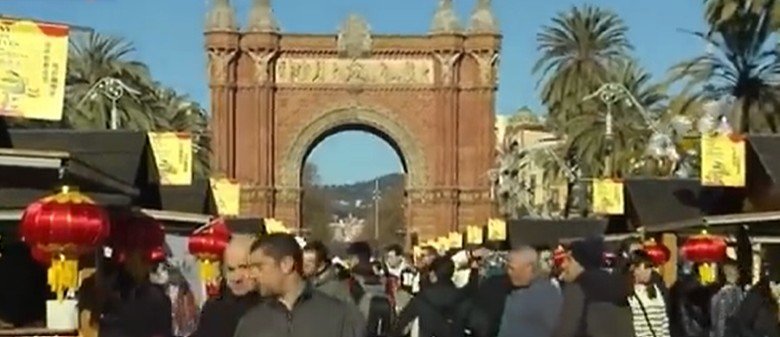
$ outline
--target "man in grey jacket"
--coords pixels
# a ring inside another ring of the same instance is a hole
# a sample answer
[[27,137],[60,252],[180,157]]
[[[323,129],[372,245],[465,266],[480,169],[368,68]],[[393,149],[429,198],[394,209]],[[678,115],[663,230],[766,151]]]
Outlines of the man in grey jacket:
[[304,275],[312,284],[316,289],[327,295],[349,304],[355,304],[350,294],[349,287],[346,281],[340,279],[336,269],[330,262],[328,249],[320,240],[307,243],[303,251],[303,269]]
[[511,293],[506,301],[498,337],[550,337],[558,323],[562,301],[562,297],[559,290],[542,270],[538,253],[534,248],[525,246],[515,249],[508,256],[506,268],[508,276],[513,286],[518,288]]
[[304,280],[302,273],[302,250],[293,235],[277,233],[261,237],[253,243],[250,256],[250,269],[253,277],[256,281],[262,296],[268,299],[250,311],[241,319],[234,337],[361,337],[360,328],[356,328],[354,320],[350,314],[347,305],[316,290]]

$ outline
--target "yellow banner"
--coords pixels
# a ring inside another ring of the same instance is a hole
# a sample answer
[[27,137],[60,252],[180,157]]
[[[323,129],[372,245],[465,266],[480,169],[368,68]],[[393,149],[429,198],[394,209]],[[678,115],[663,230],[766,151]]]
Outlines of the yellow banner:
[[467,244],[477,245],[481,245],[483,242],[483,228],[479,226],[468,226],[467,229],[467,239],[466,237]]
[[702,135],[701,144],[701,185],[708,186],[744,187],[746,183],[745,140],[740,136],[731,136],[730,135]]
[[239,183],[226,178],[210,178],[210,185],[214,199],[219,215],[226,216],[235,216],[239,215],[240,209],[240,193],[241,187]]
[[443,237],[439,237],[436,241],[437,243],[437,247],[440,252],[444,252],[448,251],[451,247],[450,246],[449,236],[441,236]]
[[0,20],[0,115],[43,120],[61,120],[62,116],[68,49],[68,26],[39,23],[28,21]]
[[500,219],[489,219],[488,224],[488,230],[487,237],[488,241],[505,241],[507,238],[507,230],[505,221]]
[[624,212],[624,195],[623,184],[621,181],[613,179],[595,179],[592,184],[592,201],[593,212],[597,214],[614,215],[622,215]]
[[190,185],[192,182],[192,160],[193,156],[192,149],[192,140],[189,134],[172,132],[155,132],[147,134],[153,151],[161,185]]
[[267,218],[264,220],[266,232],[267,234],[282,233],[289,234],[290,230],[280,221],[272,218]]
[[450,248],[458,249],[462,248],[463,244],[463,238],[461,233],[457,232],[451,232],[448,237],[449,245]]

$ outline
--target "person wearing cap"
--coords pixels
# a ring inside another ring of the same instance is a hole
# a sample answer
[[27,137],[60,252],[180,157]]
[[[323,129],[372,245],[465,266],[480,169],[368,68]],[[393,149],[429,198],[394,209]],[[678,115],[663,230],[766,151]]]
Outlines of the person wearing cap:
[[613,337],[634,336],[632,313],[628,301],[628,287],[620,275],[610,273],[604,270],[604,244],[602,238],[588,238],[583,240],[572,243],[567,256],[563,261],[561,278],[564,282],[562,290],[563,300],[559,324],[553,335],[555,337]]

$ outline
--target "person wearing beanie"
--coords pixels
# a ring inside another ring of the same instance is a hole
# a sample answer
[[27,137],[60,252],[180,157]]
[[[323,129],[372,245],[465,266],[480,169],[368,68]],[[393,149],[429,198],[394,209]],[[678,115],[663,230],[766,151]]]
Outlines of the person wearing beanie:
[[563,296],[560,323],[553,336],[558,337],[603,337],[634,336],[632,313],[628,301],[629,289],[619,274],[612,274],[604,269],[604,243],[602,238],[594,237],[572,243],[562,264]]

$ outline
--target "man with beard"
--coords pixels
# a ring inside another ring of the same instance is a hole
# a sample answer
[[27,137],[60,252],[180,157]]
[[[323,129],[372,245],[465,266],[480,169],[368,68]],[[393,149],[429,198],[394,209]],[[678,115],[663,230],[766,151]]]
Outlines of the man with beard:
[[316,290],[306,282],[302,274],[303,256],[302,250],[294,236],[288,234],[277,233],[263,236],[252,244],[250,256],[250,271],[262,295],[267,299],[249,311],[241,320],[236,330],[235,337],[356,337],[361,336],[347,305]]
[[223,258],[223,264],[226,289],[222,290],[220,297],[208,300],[203,307],[199,325],[192,337],[225,337],[233,335],[240,319],[246,312],[259,303],[259,296],[256,291],[256,285],[249,272],[249,250],[253,239],[248,236],[238,236],[233,238],[225,250]]

